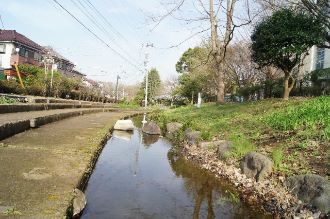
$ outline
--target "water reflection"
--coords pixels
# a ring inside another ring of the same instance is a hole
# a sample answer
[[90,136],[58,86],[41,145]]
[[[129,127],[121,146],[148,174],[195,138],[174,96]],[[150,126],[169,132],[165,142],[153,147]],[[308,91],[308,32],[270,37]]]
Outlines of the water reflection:
[[[172,218],[189,219],[206,218],[210,219],[217,218],[263,218],[237,200],[233,200],[230,188],[225,184],[220,182],[212,175],[170,150],[170,143],[165,139],[150,135],[143,135],[137,128],[129,138],[125,133],[119,133],[120,138],[111,138],[102,152],[87,186],[86,193],[88,204],[81,218],[114,218],[118,219],[135,218],[139,219],[150,218]],[[135,124],[141,124],[140,118]]]
[[[178,155],[174,152],[170,150],[168,154],[168,158],[173,171],[179,177],[183,177],[185,189],[190,196],[194,199],[194,210],[192,216],[193,219],[197,219],[200,218],[201,209],[203,202],[207,205],[207,213],[206,218],[211,219],[215,218],[214,205],[226,208],[227,213],[229,211],[234,214],[233,216],[240,211],[241,206],[237,199],[232,197],[236,197],[232,191],[227,186],[223,184],[208,172],[201,169],[191,162]],[[234,206],[235,204],[235,208],[231,208]]]
[[151,145],[156,143],[159,139],[159,135],[151,135],[143,133],[142,134],[142,140],[143,144],[147,147],[151,146]]
[[127,141],[130,141],[133,135],[133,131],[126,131],[118,130],[114,130],[113,133],[113,137]]

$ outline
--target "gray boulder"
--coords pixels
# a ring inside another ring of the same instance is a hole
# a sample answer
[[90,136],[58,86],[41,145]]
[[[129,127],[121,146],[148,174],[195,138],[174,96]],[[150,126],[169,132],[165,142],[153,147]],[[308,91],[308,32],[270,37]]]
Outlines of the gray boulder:
[[177,122],[174,122],[166,124],[166,129],[167,131],[166,136],[168,137],[172,137],[178,133],[183,126],[183,124]]
[[205,142],[201,142],[199,143],[199,147],[205,149],[214,151],[219,159],[224,159],[229,152],[231,152],[232,148],[232,143],[231,141],[221,140],[217,140],[219,141]]
[[310,205],[316,208],[325,214],[330,214],[330,184],[328,180],[318,175],[312,174],[308,174],[306,175],[298,175],[289,177],[285,183],[289,190],[296,195],[299,199],[305,203]]
[[193,131],[192,129],[188,128],[185,132],[185,139],[189,145],[193,145],[197,144],[200,139],[201,135],[201,132],[199,131]]
[[267,157],[259,153],[253,152],[248,152],[244,157],[242,161],[240,166],[243,174],[250,178],[254,178],[257,182],[262,180],[272,172],[273,162]]
[[227,154],[231,152],[233,148],[233,145],[231,141],[221,140],[223,141],[219,141],[219,144],[217,146],[217,157],[220,159],[225,159]]
[[78,217],[85,207],[87,203],[86,198],[83,192],[80,190],[76,188],[75,190],[74,188],[74,192],[73,207],[73,218],[74,218]]
[[147,134],[154,135],[159,135],[161,134],[161,130],[159,126],[154,122],[152,121],[147,122],[144,126],[143,125],[142,132],[143,132]]
[[114,128],[114,130],[131,131],[134,130],[134,125],[132,121],[133,120],[119,120],[115,123]]

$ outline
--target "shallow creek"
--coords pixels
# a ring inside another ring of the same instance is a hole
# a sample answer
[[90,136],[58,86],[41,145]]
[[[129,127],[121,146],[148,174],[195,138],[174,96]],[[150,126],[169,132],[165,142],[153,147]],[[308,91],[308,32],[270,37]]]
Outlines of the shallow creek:
[[[203,170],[191,162],[178,155],[171,150],[171,143],[165,139],[157,136],[149,136],[141,133],[140,129],[136,128],[133,133],[114,131],[113,136],[106,144],[100,156],[86,188],[87,204],[81,218],[108,218],[112,219],[131,218],[177,218],[181,219],[188,218],[206,218],[210,219],[215,218],[269,218],[259,213],[254,211],[240,201],[232,188],[209,173]],[[135,120],[135,123],[138,127],[141,120]]]

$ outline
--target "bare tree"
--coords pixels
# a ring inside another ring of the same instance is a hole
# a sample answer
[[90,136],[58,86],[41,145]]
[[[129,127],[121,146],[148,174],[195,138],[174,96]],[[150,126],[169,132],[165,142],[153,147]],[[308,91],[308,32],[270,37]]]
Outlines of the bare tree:
[[254,85],[263,81],[265,77],[263,70],[257,68],[257,65],[251,61],[251,51],[249,43],[240,41],[236,43],[229,47],[227,52],[226,59],[226,64],[227,68],[226,75],[227,80],[234,81],[238,87],[242,87],[247,86]]
[[[250,15],[249,4],[249,0],[246,0],[247,15],[246,19],[234,16],[234,11],[237,0],[226,0],[224,1],[220,0],[216,1],[212,0],[199,0],[191,1],[196,11],[195,17],[184,17],[179,14],[184,14],[181,9],[184,5],[186,1],[185,0],[181,0],[178,2],[175,1],[168,4],[172,7],[162,16],[154,20],[156,24],[153,29],[159,25],[168,15],[178,20],[183,21],[187,24],[200,24],[208,21],[209,23],[207,29],[204,25],[197,26],[202,29],[194,33],[185,40],[174,46],[170,47],[170,48],[181,45],[184,42],[199,34],[204,33],[209,30],[211,31],[211,35],[210,39],[211,43],[211,49],[210,54],[206,63],[210,61],[214,62],[215,79],[217,86],[217,102],[221,104],[225,102],[225,59],[227,48],[233,37],[235,29],[251,23],[252,19]],[[239,24],[235,24],[235,22],[239,22]],[[192,27],[197,28],[196,25]]]

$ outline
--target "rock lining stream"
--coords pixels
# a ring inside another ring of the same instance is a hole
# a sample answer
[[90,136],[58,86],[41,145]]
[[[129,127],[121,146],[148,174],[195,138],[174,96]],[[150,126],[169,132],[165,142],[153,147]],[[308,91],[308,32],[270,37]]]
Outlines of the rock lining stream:
[[[87,205],[81,217],[83,218],[187,218],[271,218],[261,213],[254,211],[242,202],[237,196],[232,188],[225,182],[220,181],[210,173],[202,169],[195,164],[172,151],[170,142],[163,138],[153,135],[142,134],[139,128],[135,128],[133,132],[115,132],[104,148],[86,187]],[[135,125],[139,126],[142,121],[136,118]]]

